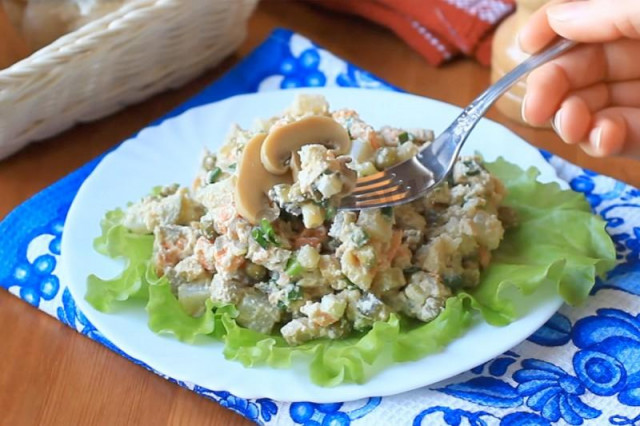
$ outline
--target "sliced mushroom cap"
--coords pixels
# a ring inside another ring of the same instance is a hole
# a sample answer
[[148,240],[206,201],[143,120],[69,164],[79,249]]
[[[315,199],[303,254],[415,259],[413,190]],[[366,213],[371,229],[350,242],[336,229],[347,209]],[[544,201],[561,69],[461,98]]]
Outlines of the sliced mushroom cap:
[[261,158],[264,166],[271,174],[284,175],[289,169],[289,162],[293,153],[298,151],[303,146],[309,144],[322,144],[336,151],[337,156],[349,153],[351,149],[351,140],[347,131],[337,122],[330,117],[322,116],[310,116],[291,123],[271,131],[262,145]]
[[236,208],[239,214],[253,224],[257,224],[261,218],[266,215],[270,208],[269,201],[266,195],[271,188],[275,185],[285,183],[292,183],[292,179],[290,174],[278,175],[274,175],[268,172],[263,165],[261,159],[261,150],[267,134],[258,134],[251,139],[246,145],[238,165],[235,198]]

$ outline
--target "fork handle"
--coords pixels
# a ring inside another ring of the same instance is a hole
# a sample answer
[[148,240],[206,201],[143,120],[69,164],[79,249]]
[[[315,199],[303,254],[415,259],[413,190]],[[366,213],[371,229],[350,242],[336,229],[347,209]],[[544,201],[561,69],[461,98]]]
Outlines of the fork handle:
[[478,116],[478,119],[485,114],[495,101],[520,80],[520,78],[534,69],[576,46],[576,42],[565,39],[561,39],[549,47],[538,54],[532,55],[513,69],[492,85],[476,98],[464,111],[471,116]]
[[442,158],[443,162],[454,161],[472,129],[497,99],[516,83],[523,76],[534,69],[574,47],[578,43],[565,39],[561,39],[543,51],[528,58],[488,88],[469,104],[443,134],[448,137],[436,139],[430,148],[432,154]]

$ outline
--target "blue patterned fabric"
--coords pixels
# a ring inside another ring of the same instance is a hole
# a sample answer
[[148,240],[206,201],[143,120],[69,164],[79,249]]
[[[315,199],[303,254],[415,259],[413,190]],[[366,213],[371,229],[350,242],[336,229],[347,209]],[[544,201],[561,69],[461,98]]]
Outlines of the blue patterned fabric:
[[[528,340],[493,360],[447,381],[396,396],[333,404],[283,403],[267,399],[245,400],[223,391],[214,391],[163,376],[168,380],[213,400],[259,424],[276,425],[445,425],[640,425],[640,227],[640,191],[613,179],[584,170],[548,153],[543,153],[560,177],[568,181],[574,190],[584,193],[594,210],[605,218],[616,245],[620,263],[604,281],[598,281],[587,304],[579,308],[564,307]],[[101,159],[97,158],[18,207],[0,223],[0,234],[4,237],[0,249],[0,286],[90,338],[145,368],[154,370],[115,347],[78,310],[65,284],[59,281],[56,270],[66,213],[79,187]],[[396,90],[369,73],[338,58],[299,35],[279,29],[251,54],[222,78],[168,116],[174,116],[193,107],[238,94],[292,87],[323,86],[346,86]]]

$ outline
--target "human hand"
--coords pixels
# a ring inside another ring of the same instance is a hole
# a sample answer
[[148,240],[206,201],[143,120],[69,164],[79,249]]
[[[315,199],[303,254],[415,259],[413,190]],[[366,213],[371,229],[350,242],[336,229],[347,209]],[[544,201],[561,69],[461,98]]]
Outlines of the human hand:
[[543,125],[552,120],[553,127],[564,142],[579,145],[588,154],[600,157],[618,155],[640,158],[640,0],[554,0],[536,12],[532,18],[519,34],[520,45],[525,52],[535,53],[558,36],[584,43],[567,53],[531,72],[527,80],[527,90],[522,106],[522,119],[533,125]]

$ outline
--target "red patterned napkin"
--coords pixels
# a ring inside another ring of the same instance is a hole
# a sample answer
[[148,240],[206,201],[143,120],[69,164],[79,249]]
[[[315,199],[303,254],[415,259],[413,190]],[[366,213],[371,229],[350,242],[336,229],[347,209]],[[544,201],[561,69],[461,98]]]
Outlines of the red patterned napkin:
[[311,3],[337,11],[358,15],[389,28],[433,65],[439,65],[460,54],[476,58],[481,64],[489,66],[490,62],[491,40],[495,26],[515,8],[514,0],[304,0]]

